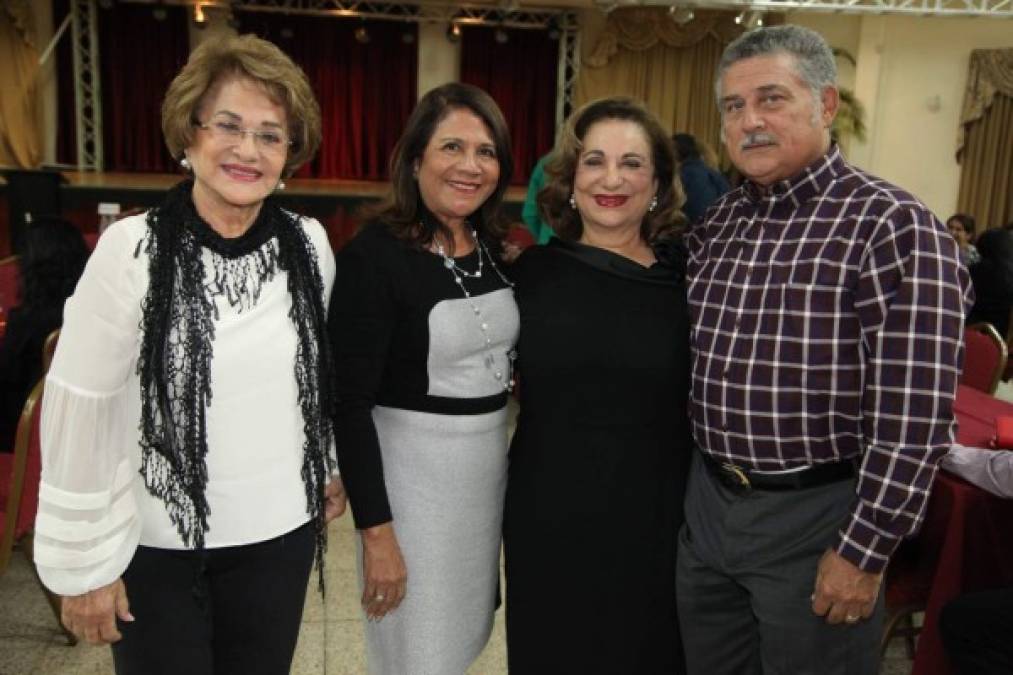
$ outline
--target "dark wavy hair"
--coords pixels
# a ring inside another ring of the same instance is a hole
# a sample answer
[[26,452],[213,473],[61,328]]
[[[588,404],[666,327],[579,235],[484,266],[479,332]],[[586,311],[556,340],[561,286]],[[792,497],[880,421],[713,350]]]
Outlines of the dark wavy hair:
[[37,309],[60,307],[73,292],[89,257],[89,251],[79,230],[67,221],[57,217],[37,217],[26,229],[19,261],[21,281],[21,303],[23,307]]
[[701,158],[701,153],[696,140],[691,134],[683,133],[678,133],[673,136],[674,149],[677,161],[682,162],[690,159]]
[[649,243],[675,234],[677,227],[685,224],[686,220],[680,209],[686,199],[676,169],[672,141],[654,116],[639,101],[624,97],[611,97],[590,102],[571,115],[551,159],[545,164],[546,186],[539,193],[537,199],[540,213],[561,239],[575,241],[581,237],[583,226],[579,213],[568,204],[573,191],[576,168],[583,146],[583,140],[591,126],[603,120],[621,120],[634,122],[643,130],[651,149],[652,164],[658,185],[656,210],[645,214],[641,226],[641,237]]
[[504,194],[511,181],[513,166],[510,136],[505,119],[497,104],[487,93],[475,86],[456,82],[446,84],[429,91],[419,102],[411,115],[391,157],[389,170],[392,190],[379,205],[363,210],[363,221],[378,220],[386,224],[395,236],[420,248],[428,246],[437,232],[442,232],[451,243],[453,239],[448,228],[431,215],[422,201],[415,176],[415,163],[421,159],[437,127],[453,109],[468,109],[484,122],[493,140],[500,169],[499,177],[495,190],[481,206],[471,224],[479,235],[496,244],[506,235],[509,226],[500,211]]
[[946,222],[947,224],[952,221],[956,221],[960,223],[967,235],[969,242],[974,242],[976,231],[976,222],[974,218],[968,214],[956,213],[948,218]]

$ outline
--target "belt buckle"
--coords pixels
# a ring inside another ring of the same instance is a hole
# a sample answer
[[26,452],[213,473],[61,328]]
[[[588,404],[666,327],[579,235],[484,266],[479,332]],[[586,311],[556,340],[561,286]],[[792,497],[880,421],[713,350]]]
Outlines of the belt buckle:
[[725,471],[726,475],[741,489],[748,490],[752,488],[751,484],[747,475],[742,469],[733,464],[725,462],[721,464],[721,468]]

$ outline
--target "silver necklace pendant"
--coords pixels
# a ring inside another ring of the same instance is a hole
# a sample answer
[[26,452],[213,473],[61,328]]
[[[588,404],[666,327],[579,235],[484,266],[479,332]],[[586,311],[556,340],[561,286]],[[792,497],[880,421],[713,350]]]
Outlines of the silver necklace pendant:
[[506,353],[506,371],[495,369],[496,361],[492,348],[492,341],[489,335],[490,325],[463,282],[467,278],[476,279],[481,277],[486,257],[492,268],[503,283],[510,288],[514,286],[499,269],[490,253],[473,228],[469,228],[478,254],[478,267],[473,273],[463,269],[448,255],[440,242],[436,241],[436,251],[443,259],[444,267],[449,270],[454,280],[470,304],[481,334],[486,352],[483,358],[484,365],[505,392],[512,392],[515,385],[513,377],[513,363],[516,358],[516,352],[512,349]]

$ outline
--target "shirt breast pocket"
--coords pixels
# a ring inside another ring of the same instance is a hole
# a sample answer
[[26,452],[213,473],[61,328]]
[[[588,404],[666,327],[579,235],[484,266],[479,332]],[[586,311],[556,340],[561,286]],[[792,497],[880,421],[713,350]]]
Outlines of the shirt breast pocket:
[[853,296],[849,288],[841,286],[787,283],[782,288],[782,300],[785,314],[781,339],[789,343],[788,349],[794,353],[807,389],[830,390],[836,377],[839,385],[842,377],[849,380],[858,373],[861,330],[853,305]]

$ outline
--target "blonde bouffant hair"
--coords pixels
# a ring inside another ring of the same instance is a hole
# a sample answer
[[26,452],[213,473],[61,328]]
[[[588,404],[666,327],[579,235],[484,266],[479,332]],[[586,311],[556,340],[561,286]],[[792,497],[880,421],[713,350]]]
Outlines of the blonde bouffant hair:
[[208,39],[192,52],[187,63],[170,84],[162,105],[162,129],[169,151],[176,160],[183,158],[183,151],[193,143],[200,108],[216,88],[235,79],[248,80],[260,86],[268,97],[285,109],[287,121],[287,134],[292,142],[286,159],[284,174],[289,175],[315,155],[321,140],[321,116],[320,109],[306,75],[288,56],[272,43],[252,35]]

